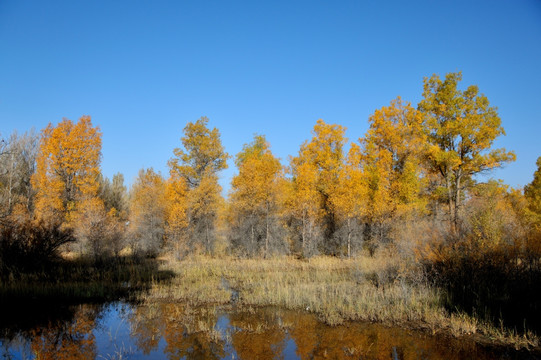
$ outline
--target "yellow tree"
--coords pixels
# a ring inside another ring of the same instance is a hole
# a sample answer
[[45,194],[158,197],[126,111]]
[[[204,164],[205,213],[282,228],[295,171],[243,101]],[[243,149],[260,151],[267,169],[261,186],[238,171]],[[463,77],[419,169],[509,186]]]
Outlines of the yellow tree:
[[187,251],[187,247],[186,238],[189,221],[187,216],[188,204],[188,188],[185,179],[180,177],[176,174],[172,174],[166,184],[166,197],[167,201],[166,218],[166,234],[169,244],[174,250],[177,257]]
[[[344,163],[343,147],[346,141],[345,134],[345,128],[339,125],[333,124],[326,124],[322,119],[319,119],[313,129],[313,137],[310,142],[306,142],[302,145],[298,156],[292,159],[292,171],[294,187],[298,189],[298,181],[303,181],[316,186],[310,190],[318,193],[319,201],[318,203],[321,222],[321,226],[325,234],[325,250],[335,254],[337,250],[332,241],[336,228],[336,216],[331,199],[332,194],[334,193],[339,183],[341,173]],[[303,171],[307,177],[306,179],[299,178],[299,170]]]
[[351,146],[346,163],[343,169],[337,186],[331,197],[331,199],[340,227],[340,239],[345,240],[347,249],[347,253],[348,259],[352,254],[352,245],[358,244],[361,239],[361,222],[366,213],[366,208],[367,188],[363,181],[363,174],[359,159],[360,151],[358,144],[351,144]]
[[353,145],[349,154],[349,163],[362,169],[362,186],[365,191],[365,198],[363,215],[365,219],[365,237],[368,242],[368,246],[373,252],[375,244],[374,239],[382,239],[387,236],[391,223],[396,223],[395,216],[406,216],[424,208],[424,202],[421,196],[423,185],[423,170],[421,165],[423,150],[426,142],[423,130],[424,124],[423,116],[408,103],[403,103],[401,99],[397,97],[389,106],[376,110],[369,120],[369,128],[364,139],[359,140],[363,148]]
[[472,85],[463,91],[458,89],[458,84],[462,79],[462,73],[448,73],[443,81],[436,75],[424,79],[424,86],[423,99],[418,106],[419,110],[425,114],[427,123],[429,148],[427,154],[428,164],[432,171],[440,176],[447,194],[447,202],[450,219],[451,231],[455,233],[458,226],[460,210],[464,191],[474,183],[473,177],[477,174],[499,167],[508,162],[515,160],[515,154],[504,149],[491,149],[492,144],[497,137],[505,134],[496,108],[491,107],[486,96],[479,93],[478,86]]
[[208,117],[202,117],[194,123],[189,122],[184,129],[184,135],[181,139],[184,149],[180,148],[173,149],[174,157],[168,162],[171,172],[185,179],[189,188],[192,189],[198,186],[202,178],[210,174],[215,174],[222,170],[227,168],[227,162],[228,155],[225,151],[221,142],[218,128],[208,129]]
[[222,198],[221,197],[221,188],[218,182],[218,171],[227,168],[227,160],[228,156],[222,145],[218,129],[214,128],[211,131],[208,127],[208,118],[202,117],[194,123],[189,122],[184,129],[184,136],[180,139],[184,147],[174,149],[174,157],[169,160],[170,174],[172,181],[184,181],[187,191],[187,202],[186,215],[188,223],[187,232],[187,242],[191,248],[195,246],[203,246],[209,254],[213,249],[215,238],[215,223]]
[[165,225],[167,205],[166,198],[166,185],[161,175],[157,173],[152,168],[140,170],[137,178],[130,191],[130,209],[129,213],[130,239],[133,252],[141,252],[151,255],[156,255],[162,246],[165,232]]
[[537,170],[535,171],[533,181],[529,184],[525,186],[524,191],[524,195],[527,200],[528,204],[528,208],[531,213],[535,219],[535,223],[537,223],[541,228],[541,157],[539,157],[536,162]]
[[36,171],[32,178],[32,184],[36,191],[35,215],[41,219],[59,219],[71,221],[80,201],[96,197],[99,185],[98,178],[100,171],[99,167],[101,158],[101,133],[98,127],[94,127],[89,116],[82,116],[76,124],[66,118],[56,126],[50,124],[43,130],[38,154]]
[[188,192],[188,223],[189,239],[192,247],[201,248],[209,254],[213,252],[217,236],[216,231],[216,224],[223,201],[221,194],[222,189],[218,182],[218,176],[215,174],[207,174],[201,178],[199,185]]
[[310,162],[304,161],[300,156],[291,159],[290,170],[292,179],[287,188],[286,206],[293,223],[300,222],[298,234],[300,238],[300,250],[303,256],[309,256],[316,253],[321,234],[320,228],[322,201],[322,195],[317,191],[318,174],[316,166]]
[[262,250],[266,258],[271,251],[284,253],[287,249],[284,242],[280,213],[281,207],[281,196],[284,184],[283,168],[278,159],[271,153],[270,148],[264,136],[256,135],[252,143],[244,145],[243,149],[237,156],[235,162],[239,172],[232,180],[232,187],[230,195],[231,211],[231,233],[232,243],[239,248],[244,248],[249,255],[253,255]]
[[526,243],[524,247],[530,262],[538,265],[541,253],[541,157],[539,157],[536,163],[537,167],[532,182],[524,187],[524,197],[527,203],[523,212],[524,216],[521,216],[529,223],[528,226],[529,230],[525,240]]

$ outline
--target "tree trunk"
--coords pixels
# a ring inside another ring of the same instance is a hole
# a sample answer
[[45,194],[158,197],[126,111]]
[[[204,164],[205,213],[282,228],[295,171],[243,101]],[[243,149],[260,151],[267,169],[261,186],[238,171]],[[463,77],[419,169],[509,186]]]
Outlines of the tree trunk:
[[209,231],[209,227],[208,223],[205,224],[206,228],[206,240],[207,254],[210,254],[210,246]]
[[9,213],[11,213],[12,205],[12,181],[14,169],[14,156],[12,152],[11,157],[11,169],[9,179],[9,190],[8,205],[8,209]]
[[455,231],[458,231],[459,213],[460,202],[460,198],[461,188],[460,190],[461,183],[461,179],[462,175],[460,167],[456,172],[455,177],[455,189],[454,210],[454,216],[453,223]]
[[251,248],[252,256],[254,255],[255,241],[254,226],[252,222],[251,229]]
[[268,251],[269,233],[269,210],[268,205],[267,203],[266,216],[266,228],[265,247],[265,258],[269,257],[268,256]]
[[348,259],[351,258],[351,227],[350,223],[351,219],[349,217],[347,223],[348,230],[347,245],[347,249]]
[[303,258],[306,254],[305,253],[305,241],[306,223],[306,211],[303,210],[302,221],[302,235],[301,239],[302,245],[302,254]]
[[448,193],[448,201],[449,217],[450,231],[452,235],[456,234],[455,222],[455,218],[454,209],[455,211],[454,200],[455,194],[453,191],[452,187],[452,183],[449,175],[447,175],[446,178],[446,185]]

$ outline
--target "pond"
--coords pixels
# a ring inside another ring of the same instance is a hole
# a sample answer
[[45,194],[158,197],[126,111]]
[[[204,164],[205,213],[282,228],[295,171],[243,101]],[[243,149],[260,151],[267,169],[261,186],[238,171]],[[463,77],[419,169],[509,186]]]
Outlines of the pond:
[[276,359],[430,359],[519,359],[536,358],[532,354],[501,348],[483,346],[470,339],[460,340],[441,335],[432,335],[422,332],[375,324],[355,322],[333,327],[328,326],[318,320],[317,316],[309,313],[271,308],[248,308],[241,311],[232,307],[193,307],[188,304],[170,303],[160,303],[149,305],[136,305],[123,302],[114,302],[106,304],[89,304],[66,306],[36,304],[25,309],[4,309],[0,325],[0,357],[4,359]]

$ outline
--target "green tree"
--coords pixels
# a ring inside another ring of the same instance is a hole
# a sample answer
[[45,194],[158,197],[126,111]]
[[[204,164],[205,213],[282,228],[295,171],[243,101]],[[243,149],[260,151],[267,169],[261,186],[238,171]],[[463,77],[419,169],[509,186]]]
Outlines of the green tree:
[[123,220],[127,219],[127,212],[128,208],[127,197],[128,199],[127,189],[124,183],[124,177],[122,173],[118,173],[113,175],[112,181],[107,178],[105,178],[100,174],[98,182],[99,182],[99,189],[98,193],[104,204],[107,211],[116,217]]

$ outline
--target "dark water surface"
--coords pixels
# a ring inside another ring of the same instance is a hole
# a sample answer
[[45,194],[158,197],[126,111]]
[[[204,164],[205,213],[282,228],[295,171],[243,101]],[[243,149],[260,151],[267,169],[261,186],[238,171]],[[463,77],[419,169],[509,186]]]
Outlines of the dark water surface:
[[140,306],[119,302],[102,305],[88,304],[62,307],[55,304],[43,309],[38,304],[25,310],[2,311],[0,322],[0,358],[5,359],[273,359],[277,358],[290,359],[521,359],[538,358],[534,355],[509,349],[482,346],[471,340],[461,340],[393,327],[364,323],[351,323],[340,326],[330,327],[322,323],[313,314],[270,308],[239,311],[217,308],[195,308],[186,304],[168,303]]

